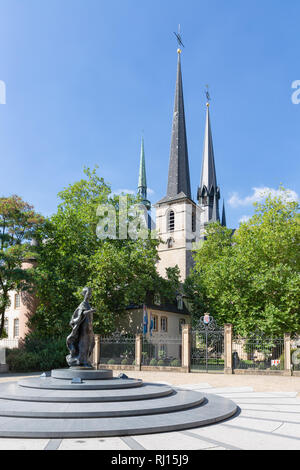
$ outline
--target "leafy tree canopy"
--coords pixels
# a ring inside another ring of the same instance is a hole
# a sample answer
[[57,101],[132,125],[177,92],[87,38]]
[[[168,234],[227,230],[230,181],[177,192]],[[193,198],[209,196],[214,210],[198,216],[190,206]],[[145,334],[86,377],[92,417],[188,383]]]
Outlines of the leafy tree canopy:
[[299,307],[300,289],[300,254],[299,250],[300,230],[298,208],[297,202],[288,201],[286,192],[283,187],[278,197],[267,196],[264,202],[255,204],[255,213],[249,221],[241,225],[232,235],[232,231],[217,224],[211,224],[207,229],[207,239],[201,248],[195,252],[195,267],[185,284],[185,290],[191,300],[195,319],[206,310],[213,314],[220,324],[233,323],[236,333],[245,334],[259,329],[267,334],[281,335],[285,332],[300,333],[300,311]]
[[10,306],[10,292],[14,290],[21,292],[32,289],[32,270],[26,270],[22,269],[22,264],[26,258],[31,258],[33,249],[30,245],[29,241],[33,239],[36,231],[38,227],[43,225],[44,220],[40,215],[35,212],[32,206],[25,202],[18,195],[13,195],[12,197],[0,197],[0,337],[3,336],[5,310]]
[[[118,239],[119,227],[117,226],[116,239],[102,239],[97,237],[97,226],[100,218],[97,212],[99,206],[113,205],[118,218],[120,212],[124,217],[124,207],[120,208],[119,198],[111,194],[110,187],[97,175],[96,170],[85,169],[85,178],[69,186],[58,194],[61,201],[55,214],[50,218],[39,232],[39,261],[36,271],[36,281],[39,306],[30,324],[39,335],[65,335],[69,330],[69,322],[72,313],[82,299],[81,292],[85,285],[92,287],[93,293],[92,304],[96,311],[94,318],[95,333],[108,333],[114,329],[116,320],[129,304],[140,304],[145,301],[147,293],[156,291],[168,298],[173,296],[179,284],[177,269],[169,271],[169,281],[159,277],[156,271],[158,240],[150,238],[133,240],[129,238],[125,239]],[[140,200],[128,194],[127,208]],[[131,220],[130,211],[126,211],[126,222]]]

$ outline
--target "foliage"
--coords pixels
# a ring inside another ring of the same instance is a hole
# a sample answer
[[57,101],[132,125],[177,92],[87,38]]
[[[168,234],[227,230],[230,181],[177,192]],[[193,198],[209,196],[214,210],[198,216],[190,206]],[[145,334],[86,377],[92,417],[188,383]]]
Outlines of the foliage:
[[175,359],[171,361],[170,366],[173,367],[181,367],[181,361],[177,359]]
[[[96,230],[99,219],[97,212],[98,205],[113,204],[118,217],[120,208],[118,198],[111,195],[110,187],[96,174],[96,170],[85,169],[85,178],[69,186],[59,193],[61,202],[56,213],[47,222],[39,232],[39,262],[36,271],[36,281],[39,304],[37,311],[31,322],[31,327],[41,335],[66,335],[69,330],[68,324],[72,313],[82,299],[81,292],[85,285],[92,287],[93,293],[91,303],[96,310],[94,317],[94,328],[96,333],[107,334],[114,330],[116,321],[129,304],[141,305],[145,300],[148,292],[159,292],[166,297],[173,295],[178,285],[178,277],[176,269],[169,270],[169,280],[160,278],[156,271],[158,240],[152,239],[98,239]],[[128,208],[138,201],[134,196],[128,195]],[[128,210],[127,222],[131,220],[130,210]]]
[[255,203],[255,215],[247,222],[242,224],[233,236],[230,230],[218,224],[211,224],[207,229],[207,239],[195,254],[195,267],[185,284],[185,290],[191,301],[195,320],[207,310],[217,319],[219,324],[232,323],[237,334],[245,335],[258,329],[268,335],[279,336],[285,332],[300,333],[300,313],[299,309],[300,287],[300,253],[299,249],[300,233],[297,210],[298,206],[296,202],[289,202],[285,196],[285,191],[282,187],[280,196],[272,198],[270,194],[263,203]]
[[43,218],[35,212],[32,206],[25,202],[18,196],[15,195],[10,197],[1,197],[0,200],[0,338],[3,335],[5,310],[10,306],[10,292],[16,290],[20,292],[32,289],[32,269],[22,269],[22,264],[25,259],[32,257],[32,248],[29,243],[34,237],[37,228],[43,224]]
[[46,371],[54,368],[65,367],[66,365],[66,359],[67,351],[65,338],[53,338],[43,339],[34,334],[29,334],[26,338],[20,349],[8,349],[6,355],[7,363],[11,371],[15,372],[36,371]]
[[157,360],[154,358],[152,358],[150,362],[150,366],[156,366],[157,364]]

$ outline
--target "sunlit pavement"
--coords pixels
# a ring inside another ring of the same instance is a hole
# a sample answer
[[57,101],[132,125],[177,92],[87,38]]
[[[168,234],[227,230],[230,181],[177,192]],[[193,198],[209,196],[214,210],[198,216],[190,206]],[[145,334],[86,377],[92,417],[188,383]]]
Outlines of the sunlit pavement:
[[[267,377],[263,377],[245,376],[242,379],[234,376],[222,376],[207,374],[166,374],[156,373],[146,374],[133,372],[130,376],[143,376],[143,380],[165,383],[168,377],[170,384],[183,388],[220,395],[233,400],[239,406],[239,413],[234,417],[221,423],[185,431],[145,435],[107,438],[45,439],[0,439],[0,450],[8,449],[17,450],[141,450],[266,450],[272,449],[300,450],[300,400],[297,396],[299,389],[300,380],[290,380],[297,378],[281,377],[276,377],[271,380]],[[14,377],[8,376],[0,378],[1,382],[8,380],[18,380],[20,375]],[[241,380],[245,383],[252,381],[256,386],[240,386]],[[293,384],[294,390],[289,391],[285,389]],[[257,387],[262,389],[265,381],[265,391],[258,391]],[[280,392],[280,385],[285,390]],[[273,391],[269,390],[273,383]],[[219,386],[214,385],[218,382]]]

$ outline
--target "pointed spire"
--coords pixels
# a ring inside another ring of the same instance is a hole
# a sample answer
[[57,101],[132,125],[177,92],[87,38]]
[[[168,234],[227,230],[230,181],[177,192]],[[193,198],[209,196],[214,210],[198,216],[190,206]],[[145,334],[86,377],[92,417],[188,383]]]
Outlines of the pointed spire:
[[202,165],[202,170],[200,186],[202,188],[205,186],[210,193],[211,188],[217,188],[217,183],[215,165],[214,153],[212,136],[210,118],[209,107],[209,103],[207,103],[206,122],[205,133],[203,154]]
[[174,198],[181,193],[186,197],[191,198],[190,180],[188,156],[184,106],[181,66],[181,58],[180,60],[181,51],[179,48],[178,50],[177,79],[176,84],[174,110],[173,119],[169,168],[167,194],[167,198]]
[[146,175],[145,160],[144,143],[144,139],[142,135],[141,143],[140,164],[139,174],[138,189],[139,194],[141,194],[145,199],[147,196],[147,188]]
[[221,223],[222,226],[225,227],[227,226],[226,223],[225,205],[225,201],[223,200],[222,218]]
[[146,173],[145,158],[144,143],[144,139],[142,135],[141,145],[140,162],[139,174],[138,187],[138,193],[141,197],[142,199],[142,203],[148,208],[146,209],[150,209],[151,204],[150,203],[147,199],[147,186]]
[[220,221],[219,210],[219,203],[218,199],[217,194],[218,193],[214,192],[213,201],[213,205],[211,215],[210,222],[215,222]]
[[[206,207],[208,212],[206,221],[209,222],[220,220],[219,213],[219,207],[220,191],[217,183],[212,135],[209,109],[210,105],[207,101],[206,121],[204,143],[202,163],[202,169],[200,185],[197,198],[200,204]],[[207,93],[207,98],[210,99],[208,92]]]

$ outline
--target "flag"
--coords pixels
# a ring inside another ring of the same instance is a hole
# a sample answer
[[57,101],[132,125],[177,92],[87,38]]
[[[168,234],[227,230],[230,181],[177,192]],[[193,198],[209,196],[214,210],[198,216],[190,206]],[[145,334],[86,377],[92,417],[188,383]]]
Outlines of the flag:
[[146,335],[148,331],[148,316],[145,304],[143,306],[143,334]]
[[150,316],[150,336],[152,336],[152,331],[154,324],[154,323],[151,313]]

